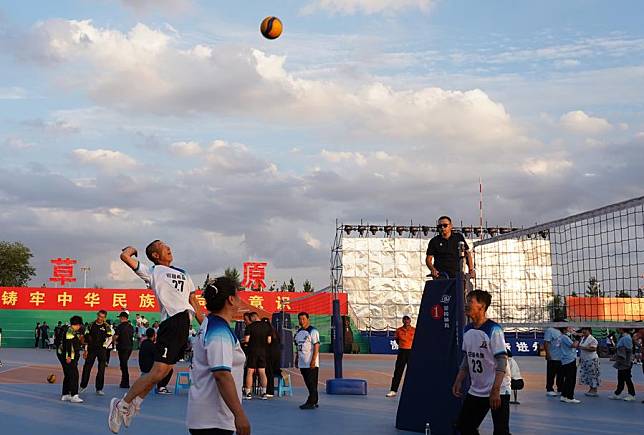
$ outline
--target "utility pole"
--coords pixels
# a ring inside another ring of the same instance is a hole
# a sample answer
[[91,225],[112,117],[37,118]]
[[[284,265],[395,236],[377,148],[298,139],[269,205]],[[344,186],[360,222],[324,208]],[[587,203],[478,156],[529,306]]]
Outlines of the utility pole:
[[79,269],[84,273],[84,288],[87,288],[87,273],[92,270],[91,269],[89,266],[84,266]]

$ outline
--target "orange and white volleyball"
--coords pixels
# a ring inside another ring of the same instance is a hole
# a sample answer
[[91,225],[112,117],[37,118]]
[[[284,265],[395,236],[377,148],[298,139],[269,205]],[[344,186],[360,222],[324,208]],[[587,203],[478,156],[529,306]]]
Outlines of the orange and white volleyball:
[[269,16],[264,19],[261,24],[260,29],[263,36],[268,39],[275,39],[279,37],[282,33],[283,29],[283,25],[280,19],[273,16]]

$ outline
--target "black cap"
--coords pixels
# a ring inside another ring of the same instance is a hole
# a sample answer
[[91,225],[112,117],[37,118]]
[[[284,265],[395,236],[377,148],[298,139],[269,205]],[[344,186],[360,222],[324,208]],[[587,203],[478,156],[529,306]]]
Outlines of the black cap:
[[119,314],[120,315],[117,317],[121,318],[119,317],[129,318],[129,314],[127,312],[123,311]]

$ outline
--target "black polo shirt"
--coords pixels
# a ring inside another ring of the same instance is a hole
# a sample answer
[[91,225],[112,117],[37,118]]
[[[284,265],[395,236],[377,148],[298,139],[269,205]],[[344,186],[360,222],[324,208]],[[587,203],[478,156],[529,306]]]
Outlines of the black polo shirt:
[[458,247],[459,242],[464,242],[466,251],[470,249],[464,237],[461,233],[452,232],[450,237],[447,239],[443,238],[442,235],[438,235],[432,238],[428,243],[427,254],[434,257],[434,267],[440,272],[444,272],[448,273],[450,278],[455,278],[458,271],[459,256]]
[[133,347],[133,343],[134,329],[130,322],[120,322],[115,328],[115,333],[118,337],[116,346],[118,350],[131,350]]

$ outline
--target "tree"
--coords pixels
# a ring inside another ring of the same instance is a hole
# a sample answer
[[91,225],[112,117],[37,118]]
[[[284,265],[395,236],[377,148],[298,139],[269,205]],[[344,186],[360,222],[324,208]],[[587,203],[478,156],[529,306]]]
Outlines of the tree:
[[601,286],[596,278],[597,277],[590,277],[589,281],[585,295],[588,297],[603,297],[605,293],[601,290]]
[[288,291],[288,287],[289,288],[287,283],[285,282],[284,281],[280,287],[280,291],[284,292]]
[[295,292],[295,284],[293,278],[291,277],[287,287],[287,291],[290,292]]
[[314,289],[310,281],[308,279],[304,281],[303,286],[303,291],[306,292],[313,292],[314,290]]
[[234,281],[238,289],[241,285],[241,279],[239,271],[236,268],[232,267],[227,267],[224,272],[224,276]]
[[210,276],[209,273],[208,273],[205,279],[204,283],[202,287],[202,289],[205,289],[207,286],[210,280]]
[[558,295],[554,295],[554,296],[548,307],[551,314],[553,316],[553,320],[558,321],[565,319],[567,316],[567,312],[565,303],[565,299]]
[[19,242],[12,242],[0,241],[0,286],[11,287],[21,287],[26,286],[31,277],[35,276],[35,268],[31,266],[30,261],[33,255],[28,247]]
[[626,292],[625,290],[621,290],[617,295],[617,297],[622,298],[629,298],[631,297],[630,293]]

